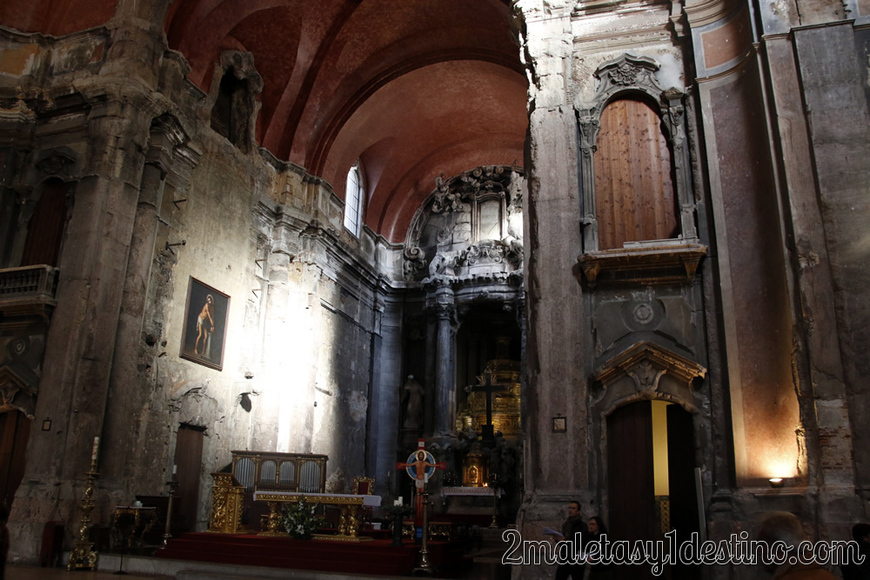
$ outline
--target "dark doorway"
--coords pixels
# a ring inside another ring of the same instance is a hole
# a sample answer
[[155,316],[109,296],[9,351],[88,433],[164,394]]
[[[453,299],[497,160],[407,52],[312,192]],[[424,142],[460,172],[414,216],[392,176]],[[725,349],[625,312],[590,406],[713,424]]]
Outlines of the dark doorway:
[[31,420],[24,414],[16,410],[10,410],[0,413],[0,502],[11,508],[15,493],[23,477],[25,465],[25,454],[30,432]]
[[[609,510],[610,522],[606,522],[612,539],[634,541],[656,537],[655,520],[654,477],[651,403],[643,401],[618,408],[607,419],[608,436]],[[649,575],[649,568],[638,566],[621,566],[616,569],[618,579],[646,579]]]
[[[695,483],[695,441],[692,415],[678,405],[657,401],[641,401],[618,408],[607,418],[608,438],[608,465],[609,517],[608,528],[613,540],[652,540],[663,539],[665,533],[675,529],[678,543],[689,539],[691,533],[699,530]],[[618,567],[616,577],[620,580],[653,578],[648,565]],[[690,568],[676,566],[665,570],[666,577],[672,580],[697,578],[697,571]]]
[[[678,405],[667,405],[668,478],[669,482],[670,528],[676,531],[678,545],[682,542],[690,539],[691,533],[699,531],[699,524],[697,498],[695,482],[695,454],[693,416]],[[699,571],[695,568],[677,564],[671,571],[671,580],[691,580],[699,577]]]
[[174,461],[177,468],[176,478],[178,484],[174,509],[175,515],[173,519],[177,528],[180,532],[193,530],[196,522],[202,464],[202,452],[204,437],[204,428],[183,424],[178,429]]

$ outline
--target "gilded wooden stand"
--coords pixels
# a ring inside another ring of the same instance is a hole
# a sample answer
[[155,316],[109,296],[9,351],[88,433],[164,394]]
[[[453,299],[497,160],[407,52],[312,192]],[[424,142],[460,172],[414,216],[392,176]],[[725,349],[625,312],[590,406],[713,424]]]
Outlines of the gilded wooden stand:
[[211,473],[214,480],[211,510],[208,532],[221,533],[239,533],[241,526],[241,515],[245,488],[237,482],[231,473]]

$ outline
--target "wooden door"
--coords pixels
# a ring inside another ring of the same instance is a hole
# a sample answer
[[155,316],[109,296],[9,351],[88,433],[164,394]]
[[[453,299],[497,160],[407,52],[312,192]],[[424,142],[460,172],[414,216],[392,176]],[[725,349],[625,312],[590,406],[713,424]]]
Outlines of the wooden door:
[[0,501],[11,507],[14,495],[23,477],[25,465],[25,454],[30,432],[31,421],[22,413],[15,409],[0,413]]
[[[607,418],[609,514],[608,530],[610,540],[633,540],[655,538],[654,470],[653,463],[652,425],[651,402],[643,401],[618,408]],[[618,579],[646,578],[649,573],[649,566],[623,566],[616,569]]]
[[69,186],[57,179],[47,182],[37,203],[29,223],[27,236],[20,266],[42,264],[57,266],[60,252],[66,220],[66,197]]
[[610,103],[602,112],[595,156],[595,192],[599,239],[599,249],[621,248],[625,242],[673,238],[678,234],[677,214],[671,175],[670,149],[660,128],[662,119],[645,101],[622,99]]
[[173,509],[174,513],[173,520],[178,532],[193,531],[196,522],[200,483],[202,475],[202,467],[203,429],[187,425],[181,425],[178,430],[174,461],[177,468],[176,478],[178,485]]

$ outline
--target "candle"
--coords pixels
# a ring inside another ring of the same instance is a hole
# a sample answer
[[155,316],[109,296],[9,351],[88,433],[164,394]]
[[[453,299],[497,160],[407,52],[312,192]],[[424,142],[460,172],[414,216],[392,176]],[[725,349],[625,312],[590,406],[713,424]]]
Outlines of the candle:
[[177,465],[173,464],[172,474],[175,475],[177,474]]
[[94,440],[92,452],[91,461],[95,463],[97,461],[99,445],[99,440],[100,440],[99,436],[98,436],[94,438]]

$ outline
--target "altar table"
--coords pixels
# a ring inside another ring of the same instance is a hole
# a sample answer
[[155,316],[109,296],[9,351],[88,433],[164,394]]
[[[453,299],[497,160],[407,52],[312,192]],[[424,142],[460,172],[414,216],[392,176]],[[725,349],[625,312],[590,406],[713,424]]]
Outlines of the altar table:
[[320,539],[328,539],[350,541],[361,541],[368,538],[358,537],[359,525],[358,510],[360,506],[373,507],[379,507],[381,503],[381,496],[371,495],[312,493],[263,491],[256,491],[253,495],[254,501],[266,501],[270,510],[268,530],[259,534],[266,536],[287,536],[286,532],[281,531],[281,517],[278,507],[281,503],[297,503],[301,497],[309,504],[319,504],[336,505],[341,508],[339,531],[337,536],[314,536]]

